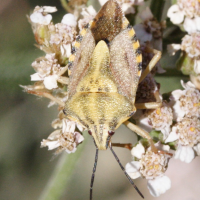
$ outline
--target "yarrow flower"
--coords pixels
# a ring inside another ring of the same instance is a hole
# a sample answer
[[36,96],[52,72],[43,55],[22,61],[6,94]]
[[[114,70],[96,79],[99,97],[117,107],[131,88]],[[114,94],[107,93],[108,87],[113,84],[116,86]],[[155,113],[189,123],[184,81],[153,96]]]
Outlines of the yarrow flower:
[[144,114],[143,114],[141,119],[140,117],[139,123],[138,125],[143,128],[149,132],[153,129],[158,130],[156,131],[161,131],[163,135],[163,139],[166,139],[168,136],[171,130],[171,126],[173,121],[173,115],[171,107],[165,102],[163,102],[161,107],[153,110],[146,110]]
[[[168,164],[170,156],[168,154],[156,152],[151,151],[149,148],[145,150],[144,146],[140,143],[139,143],[130,151],[133,156],[135,160],[131,162],[126,165],[126,171],[130,176],[133,179],[140,177],[140,176],[148,180],[147,186],[151,194],[152,195],[156,197],[166,192],[166,190],[170,189],[171,185],[171,182],[169,178],[164,174],[167,169]],[[166,150],[169,150],[169,146],[165,145],[166,146],[162,146],[159,144],[156,146],[160,145],[160,147]]]
[[50,24],[50,23],[52,19],[52,15],[51,15],[47,13],[52,13],[57,11],[56,7],[46,6],[41,7],[37,6],[36,6],[33,12],[30,16],[31,21],[34,23],[43,24],[41,25],[46,25]]
[[[68,153],[73,153],[76,151],[78,144],[80,144],[84,139],[82,135],[79,132],[75,131],[76,123],[65,118],[61,120],[56,120],[53,122],[53,126],[55,127],[60,126],[61,129],[56,130],[52,133],[50,134],[46,140],[44,138],[43,141],[41,143],[41,147],[48,147],[48,150],[52,150],[58,148],[56,152],[56,154],[57,154],[64,150]],[[62,124],[60,123],[62,120]]]
[[177,4],[172,5],[169,9],[167,15],[174,24],[180,24],[184,21],[183,26],[186,31],[190,33],[197,31],[195,30],[200,30],[199,21],[200,23],[200,2],[196,0],[178,0],[177,3]]
[[192,118],[185,117],[174,126],[173,125],[172,131],[169,136],[166,140],[165,142],[170,142],[177,141],[177,145],[178,145],[174,158],[177,159],[179,159],[187,163],[191,162],[194,159],[195,155],[195,151],[198,156],[200,153],[199,149],[200,139],[200,119],[196,117],[190,117]]
[[88,6],[90,7],[82,8],[81,16],[82,14],[83,18],[81,18],[78,22],[79,29],[82,30],[84,26],[88,24],[93,18],[94,20],[94,16],[95,17],[97,13],[93,6],[92,5]]
[[44,59],[40,58],[40,61],[35,61],[32,63],[32,67],[38,72],[32,75],[31,76],[31,80],[34,81],[43,81],[45,87],[49,90],[53,89],[58,87],[58,86],[57,82],[60,77],[59,76],[62,71],[62,69],[58,63],[57,64],[57,59],[55,59],[55,54],[47,54]]
[[171,93],[171,98],[170,96],[171,102],[169,103],[173,106],[174,120],[179,121],[184,117],[192,117],[194,116],[198,118],[200,117],[200,91],[197,89],[195,87],[191,82],[187,82],[185,85],[183,81],[181,81],[182,87],[183,85],[184,90],[176,90]]

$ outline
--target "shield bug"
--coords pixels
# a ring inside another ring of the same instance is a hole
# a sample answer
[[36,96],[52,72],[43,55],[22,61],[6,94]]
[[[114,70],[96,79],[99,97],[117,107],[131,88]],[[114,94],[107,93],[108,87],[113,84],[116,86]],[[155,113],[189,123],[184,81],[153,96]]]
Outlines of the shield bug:
[[148,139],[155,152],[156,150],[149,134],[135,125],[127,121],[136,111],[136,108],[141,108],[152,109],[161,106],[161,101],[157,95],[157,102],[135,104],[135,98],[138,85],[152,69],[160,58],[160,51],[148,49],[155,54],[153,58],[142,74],[142,56],[139,47],[139,43],[136,37],[134,30],[124,15],[117,1],[113,0],[109,0],[101,9],[93,20],[82,29],[72,49],[72,53],[69,59],[68,70],[70,77],[68,88],[68,99],[64,108],[64,112],[69,119],[75,121],[85,127],[93,138],[96,148],[95,162],[91,179],[90,198],[92,200],[92,190],[98,155],[98,150],[105,150],[109,147],[114,155],[120,166],[131,183],[135,188],[142,198],[143,196],[137,188],[130,177],[125,171],[117,156],[112,148],[111,138],[119,126],[124,123],[139,135]]

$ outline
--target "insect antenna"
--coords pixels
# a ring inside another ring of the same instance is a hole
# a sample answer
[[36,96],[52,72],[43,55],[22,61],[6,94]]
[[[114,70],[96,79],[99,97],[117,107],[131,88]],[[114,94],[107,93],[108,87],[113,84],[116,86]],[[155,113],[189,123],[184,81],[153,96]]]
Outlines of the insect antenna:
[[111,142],[109,146],[110,148],[110,149],[118,163],[126,176],[131,184],[143,199],[144,197],[137,187],[134,183],[130,176],[128,175],[120,161],[116,154],[112,148]]
[[98,158],[98,150],[99,150],[97,146],[96,145],[95,143],[96,149],[95,160],[92,174],[90,186],[90,200],[92,200],[93,185],[94,181],[94,180],[96,169]]

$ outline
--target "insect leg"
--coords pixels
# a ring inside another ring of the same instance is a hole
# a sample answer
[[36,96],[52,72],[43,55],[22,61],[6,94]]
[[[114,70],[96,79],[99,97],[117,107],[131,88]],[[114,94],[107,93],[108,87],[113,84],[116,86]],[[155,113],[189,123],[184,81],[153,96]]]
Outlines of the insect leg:
[[92,200],[92,198],[93,186],[94,180],[96,169],[98,158],[98,148],[95,143],[96,149],[95,160],[92,174],[90,186],[90,200]]
[[139,194],[143,199],[144,197],[137,187],[134,183],[130,176],[128,175],[120,161],[116,154],[112,148],[112,144],[110,142],[109,148],[110,146],[110,149],[118,163],[125,174],[131,184]]
[[131,143],[124,143],[126,144],[118,143],[112,143],[112,146],[117,147],[128,148],[126,149],[131,150],[133,147]]
[[151,150],[156,153],[158,152],[158,149],[156,148],[152,139],[148,132],[147,132],[136,125],[128,121],[124,122],[124,123],[128,128],[136,133],[142,137],[148,139],[149,142],[151,146]]
[[139,83],[146,77],[155,66],[157,62],[158,62],[161,57],[161,52],[155,49],[152,49],[148,47],[146,49],[147,53],[151,53],[155,54],[146,68],[142,73],[140,78]]
[[162,100],[160,96],[158,91],[156,91],[154,95],[155,95],[156,101],[156,102],[139,103],[136,103],[135,106],[137,109],[155,109],[161,107],[162,103]]

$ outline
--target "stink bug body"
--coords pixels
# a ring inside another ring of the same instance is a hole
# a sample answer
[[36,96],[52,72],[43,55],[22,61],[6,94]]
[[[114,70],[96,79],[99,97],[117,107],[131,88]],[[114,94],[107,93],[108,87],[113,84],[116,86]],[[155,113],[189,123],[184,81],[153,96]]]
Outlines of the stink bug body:
[[[118,3],[114,0],[109,0],[101,9],[94,19],[82,30],[77,38],[73,48],[72,54],[69,59],[69,69],[70,79],[68,89],[68,99],[65,106],[64,112],[68,118],[80,124],[85,127],[94,139],[95,144],[97,148],[91,184],[90,199],[92,199],[92,189],[98,154],[98,150],[106,150],[109,146],[115,157],[129,180],[139,193],[142,196],[122,166],[112,148],[111,137],[119,126],[123,123],[130,125],[126,121],[136,112],[135,97],[138,84],[146,75],[160,58],[159,51],[153,50],[156,54],[145,71],[144,75],[141,76],[142,57],[139,48],[139,43],[136,37],[134,30],[125,17]],[[136,132],[150,141],[153,146],[150,136],[144,131],[132,124],[132,129]],[[139,107],[150,108],[154,108],[160,106],[160,102],[154,103],[140,104]]]

